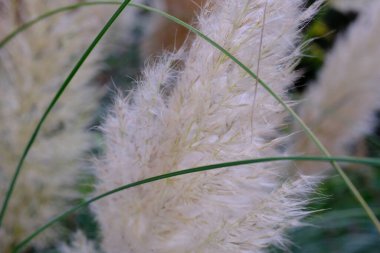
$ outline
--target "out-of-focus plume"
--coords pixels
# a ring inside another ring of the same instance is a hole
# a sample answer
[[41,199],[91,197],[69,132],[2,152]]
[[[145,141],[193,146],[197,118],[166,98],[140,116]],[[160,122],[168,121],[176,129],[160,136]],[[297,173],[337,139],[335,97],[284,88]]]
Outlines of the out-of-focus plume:
[[331,3],[333,7],[344,12],[353,11],[361,12],[360,11],[370,8],[371,3],[374,2],[379,1],[377,0],[330,0]]
[[[333,155],[350,155],[349,147],[370,132],[374,126],[375,112],[380,106],[380,73],[378,69],[380,62],[380,1],[375,1],[362,12],[359,18],[337,42],[332,52],[328,55],[323,68],[319,74],[318,79],[306,93],[300,106],[300,116]],[[310,142],[306,136],[301,134],[295,135],[293,151],[307,155],[319,155],[320,153],[314,143]],[[306,173],[316,173],[324,171],[321,163],[299,163],[300,168]]]
[[[253,79],[227,57],[200,38],[195,38],[189,51],[183,50],[163,56],[153,67],[147,68],[138,88],[126,98],[120,97],[116,99],[114,108],[103,126],[106,142],[105,156],[96,164],[98,181],[97,194],[132,182],[153,176],[182,169],[215,163],[252,158],[283,155],[276,146],[287,139],[276,131],[283,121],[286,114],[283,107]],[[286,244],[285,230],[301,225],[300,220],[306,213],[307,194],[312,190],[313,179],[305,177],[283,178],[283,171],[288,163],[266,163],[187,175],[145,185],[106,198],[94,203],[93,207],[100,225],[103,237],[103,249],[108,253],[131,252],[264,252],[269,245],[282,246]],[[200,30],[219,43],[259,75],[278,94],[286,100],[286,89],[295,79],[294,68],[300,54],[298,46],[299,30],[305,21],[314,14],[320,1],[308,9],[302,9],[303,0],[215,0],[210,11],[210,4],[204,7],[198,21]]]
[[[4,201],[5,193],[22,152],[37,123],[66,76],[80,56],[103,25],[105,20],[113,9],[103,6],[79,9],[51,17],[18,35],[0,51],[0,197],[0,201]],[[27,158],[8,207],[0,233],[0,248],[3,253],[9,253],[11,247],[59,212],[71,201],[79,195],[75,186],[78,181],[84,153],[92,146],[91,137],[86,128],[90,123],[102,90],[87,85],[98,69],[97,65],[100,50],[96,50],[82,68],[47,120]],[[23,23],[47,11],[76,1],[26,0],[0,0],[0,37],[3,37]],[[41,247],[51,242],[61,230],[58,228],[43,235],[33,242],[35,247]]]

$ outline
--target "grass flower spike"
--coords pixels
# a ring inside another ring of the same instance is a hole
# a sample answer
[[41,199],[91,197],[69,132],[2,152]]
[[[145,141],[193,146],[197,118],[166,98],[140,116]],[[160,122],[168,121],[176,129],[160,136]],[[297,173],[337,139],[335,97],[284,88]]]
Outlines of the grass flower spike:
[[[317,81],[306,94],[300,107],[300,116],[333,155],[349,155],[349,146],[370,132],[374,128],[375,114],[376,110],[380,108],[380,75],[378,69],[380,62],[380,1],[375,1],[362,12],[357,21],[350,28],[345,35],[338,40],[334,49],[327,57],[324,67],[320,73]],[[304,153],[306,155],[319,155],[318,149],[304,136],[298,135],[295,139],[295,151]],[[320,164],[307,162],[307,166],[301,164],[301,169],[308,173],[313,173],[322,169]]]
[[[14,38],[12,42],[0,49],[0,149],[0,200],[3,201],[6,191],[21,153],[37,123],[65,76],[89,42],[89,38],[93,37],[103,24],[103,20],[107,14],[102,7],[96,8],[82,9],[55,16],[38,24]],[[63,102],[59,103],[43,128],[25,163],[25,168],[18,181],[2,226],[0,230],[0,239],[1,251],[7,253],[13,245],[61,210],[68,202],[78,196],[75,186],[78,180],[81,156],[91,147],[90,135],[85,130],[91,119],[99,97],[102,92],[87,85],[97,70],[96,63],[100,53],[95,53],[76,77],[72,86],[64,96]],[[61,1],[39,0],[18,1],[0,0],[0,36],[4,37],[11,31],[25,22],[48,10],[54,9],[63,4],[74,3],[78,1]],[[58,233],[58,229],[47,234],[34,242],[36,247],[42,247],[49,243]]]
[[[119,97],[112,112],[108,117],[103,127],[106,138],[106,155],[96,164],[98,180],[97,192],[101,193],[119,186],[153,176],[182,169],[226,161],[284,155],[277,147],[287,139],[276,131],[286,116],[283,107],[242,70],[227,57],[198,37],[189,47],[161,58],[154,66],[147,68],[138,88],[126,98]],[[269,163],[188,175],[157,182],[132,189],[101,200],[93,204],[93,209],[101,226],[103,250],[108,253],[135,252],[263,252],[269,245],[284,246],[287,240],[284,235],[286,230],[300,225],[300,220],[305,214],[306,195],[312,190],[314,178],[296,177],[287,179],[282,176],[288,164],[280,163]],[[298,41],[300,29],[305,21],[314,14],[320,1],[308,9],[302,9],[302,0],[214,0],[204,7],[198,22],[201,31],[220,44],[256,72],[277,93],[286,99],[285,91],[295,78],[293,70],[299,55]]]

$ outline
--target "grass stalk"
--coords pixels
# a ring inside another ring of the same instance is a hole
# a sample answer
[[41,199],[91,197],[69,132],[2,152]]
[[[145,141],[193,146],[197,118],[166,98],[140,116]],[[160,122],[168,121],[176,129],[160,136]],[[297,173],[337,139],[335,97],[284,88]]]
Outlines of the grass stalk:
[[[32,234],[27,237],[15,247],[12,253],[18,253],[34,238],[54,224],[62,220],[69,215],[86,206],[96,201],[111,195],[130,188],[161,180],[162,180],[188,174],[207,171],[224,168],[258,163],[262,163],[280,161],[300,161],[333,162],[339,162],[361,164],[376,166],[380,166],[380,159],[349,157],[329,157],[307,156],[288,156],[286,157],[270,157],[247,160],[229,162],[209,165],[192,168],[173,172],[148,178],[143,180],[124,185],[94,197],[82,202],[70,209],[57,216],[42,226],[35,230]],[[234,169],[240,168],[238,167]]]
[[26,30],[35,24],[51,16],[68,11],[74,10],[85,6],[107,5],[110,4],[115,5],[119,5],[123,2],[117,1],[112,2],[108,1],[98,1],[96,2],[84,2],[65,6],[49,11],[23,24],[17,28],[9,34],[2,39],[0,41],[0,49],[2,48],[16,36],[25,30]]

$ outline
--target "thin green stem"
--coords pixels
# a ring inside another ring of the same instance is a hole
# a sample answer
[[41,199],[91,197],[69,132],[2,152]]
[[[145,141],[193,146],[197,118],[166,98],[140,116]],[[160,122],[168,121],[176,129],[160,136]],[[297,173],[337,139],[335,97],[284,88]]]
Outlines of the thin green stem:
[[81,57],[70,73],[60,87],[60,88],[50,103],[37,125],[30,139],[23,152],[9,186],[4,200],[0,214],[0,228],[5,214],[9,201],[14,189],[17,179],[19,175],[24,162],[39,132],[41,127],[45,121],[47,117],[65,90],[82,65],[96,46],[101,39],[111,26],[117,18],[130,2],[132,0],[125,0],[119,7],[112,16],[96,37]]
[[[179,176],[187,174],[201,172],[230,167],[252,164],[280,161],[306,161],[327,162],[336,161],[340,162],[373,165],[380,165],[380,159],[345,157],[329,157],[307,156],[290,156],[286,157],[270,157],[238,161],[229,162],[197,167],[173,172],[148,178],[140,181],[128,184],[114,189],[89,199],[89,200],[81,202],[81,203],[57,216],[44,225],[35,230],[34,232],[19,243],[12,252],[17,253],[21,250],[34,238],[51,226],[71,214],[83,207],[108,196],[130,188],[153,182],[165,179]],[[238,169],[239,167],[233,168]]]
[[70,5],[64,6],[60,8],[54,9],[43,14],[23,24],[19,27],[3,38],[0,42],[0,48],[4,47],[8,42],[12,40],[15,36],[26,30],[35,24],[51,16],[64,12],[74,10],[81,7],[86,6],[107,5],[109,4],[114,5],[119,5],[122,3],[119,1],[112,1],[114,2],[106,1],[99,1],[95,2],[84,2]]

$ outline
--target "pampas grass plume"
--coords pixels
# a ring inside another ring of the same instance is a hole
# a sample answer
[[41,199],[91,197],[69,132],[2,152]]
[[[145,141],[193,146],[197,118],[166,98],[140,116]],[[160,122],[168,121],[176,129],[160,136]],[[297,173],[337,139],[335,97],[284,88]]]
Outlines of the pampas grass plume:
[[[47,20],[39,23],[16,37],[0,51],[0,178],[0,194],[2,202],[20,156],[38,121],[66,76],[85,48],[100,29],[109,14],[104,7],[93,7],[88,9],[81,9],[54,16]],[[26,161],[12,197],[0,233],[1,252],[6,253],[10,252],[11,247],[62,210],[68,202],[79,196],[75,186],[80,175],[81,157],[92,145],[90,134],[85,129],[91,119],[102,91],[87,85],[98,69],[99,50],[87,62],[73,81],[72,85],[55,108],[41,131]],[[11,31],[23,23],[47,11],[62,5],[78,2],[73,0],[67,1],[36,0],[18,1],[0,0],[0,37],[4,37]],[[56,237],[61,229],[57,228],[33,241],[35,247],[44,247]]]
[[344,12],[355,11],[359,11],[359,12],[363,10],[368,9],[372,2],[376,2],[379,0],[330,0],[332,6],[339,10]]
[[[300,116],[333,155],[350,155],[349,147],[370,132],[374,128],[375,114],[376,110],[380,108],[380,73],[378,69],[380,62],[380,1],[374,1],[362,12],[359,18],[337,42],[332,52],[328,55],[323,68],[319,74],[317,81],[313,84],[305,95],[300,106]],[[307,155],[319,155],[320,153],[313,142],[312,144],[305,135],[298,134],[295,138],[294,151]],[[301,163],[299,167],[307,173],[315,173],[323,171],[323,164],[313,163]]]
[[[153,176],[182,169],[215,163],[244,159],[283,155],[276,147],[287,139],[276,131],[286,116],[284,108],[240,68],[224,55],[198,37],[190,46],[189,51],[185,47],[173,54],[167,54],[152,66],[147,68],[138,88],[127,97],[117,98],[112,112],[107,118],[102,128],[105,134],[106,150],[104,157],[96,164],[98,182],[95,193],[102,193],[125,184]],[[287,163],[266,163],[194,174],[164,180],[128,190],[98,201],[92,207],[100,224],[103,250],[108,253],[131,252],[263,252],[271,245],[282,247],[286,244],[285,230],[301,225],[300,219],[305,216],[306,196],[312,189],[314,179],[306,177],[283,178]],[[299,57],[298,41],[300,26],[314,14],[321,0],[308,9],[302,10],[303,0],[217,0],[204,7],[198,21],[200,30],[219,43],[253,70],[257,71],[260,77],[267,82],[274,91],[286,99],[285,90],[295,80],[294,67]]]

